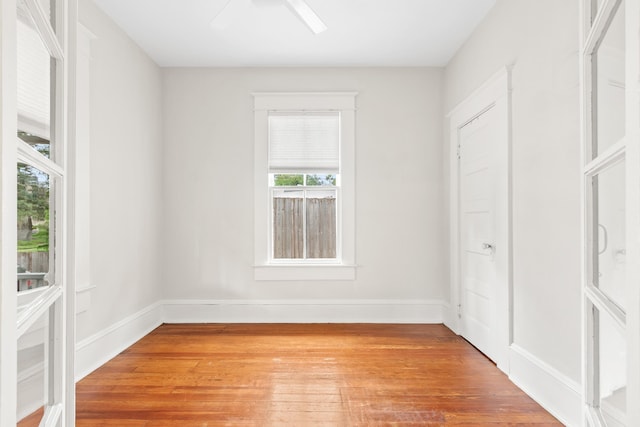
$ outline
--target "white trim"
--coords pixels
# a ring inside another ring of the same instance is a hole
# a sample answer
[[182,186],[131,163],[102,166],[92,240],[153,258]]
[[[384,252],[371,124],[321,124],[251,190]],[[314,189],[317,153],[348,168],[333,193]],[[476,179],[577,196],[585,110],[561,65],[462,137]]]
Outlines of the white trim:
[[582,404],[581,385],[517,345],[513,343],[510,347],[510,369],[509,378],[516,385],[564,424],[570,426],[577,426],[582,425]]
[[161,302],[157,302],[125,318],[101,331],[86,338],[76,344],[75,361],[75,380],[78,381],[142,338],[163,323],[163,312]]
[[416,323],[423,324],[442,323],[444,302],[439,300],[332,300],[297,300],[163,300],[165,323],[365,323]]
[[511,198],[511,65],[501,69],[464,101],[457,105],[447,116],[450,120],[450,276],[450,302],[450,313],[446,317],[448,326],[456,333],[462,333],[459,311],[461,300],[460,292],[461,282],[460,276],[459,213],[459,161],[458,157],[459,129],[489,109],[494,108],[499,116],[505,120],[504,137],[497,141],[498,146],[497,161],[500,187],[496,189],[497,195],[496,223],[500,226],[496,229],[495,242],[496,248],[505,248],[495,252],[496,271],[499,290],[496,302],[497,312],[496,324],[495,361],[502,371],[509,373],[509,364],[508,349],[513,340],[512,285],[512,221]]
[[[614,8],[616,8],[620,0],[604,0],[600,6],[590,28],[585,32],[587,37],[583,44],[581,54],[584,56],[591,55],[606,31],[609,24],[609,19]],[[582,20],[582,21],[586,26],[589,21]]]
[[75,313],[78,314],[82,313],[86,311],[90,308],[92,299],[92,295],[91,291],[96,288],[95,284],[94,286],[88,286],[81,289],[76,289],[75,304]]
[[619,162],[624,161],[625,157],[626,146],[625,139],[622,139],[587,164],[583,169],[584,175],[587,177],[592,177],[604,171],[610,167],[618,164]]
[[620,328],[620,332],[624,335],[626,326],[626,315],[624,311],[613,302],[611,300],[607,295],[598,288],[590,284],[583,289],[584,294],[588,298],[589,302],[601,312],[607,313],[614,320],[616,325]]
[[63,404],[57,404],[52,406],[46,406],[44,415],[41,421],[40,425],[46,427],[52,426],[52,427],[57,425],[58,421],[63,415]]
[[[510,74],[515,64],[511,64],[502,68],[495,73],[480,86],[471,93],[467,98],[456,105],[445,117],[451,119],[457,116],[464,116],[469,117],[472,115],[484,110],[490,104],[495,100],[507,95],[502,88],[495,84],[499,82],[506,77],[510,79]],[[489,104],[484,100],[489,99]]]

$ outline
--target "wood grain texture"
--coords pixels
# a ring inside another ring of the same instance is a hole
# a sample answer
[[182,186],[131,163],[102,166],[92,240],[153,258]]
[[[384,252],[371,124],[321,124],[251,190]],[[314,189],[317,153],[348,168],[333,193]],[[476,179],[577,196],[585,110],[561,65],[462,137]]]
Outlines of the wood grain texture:
[[38,427],[43,417],[44,413],[44,407],[42,407],[32,413],[21,420],[17,422],[17,427]]
[[520,390],[482,354],[442,325],[300,324],[236,324],[174,325],[164,324],[77,384],[77,426],[157,427],[174,426],[190,427],[235,426],[307,426],[516,425],[562,425]]

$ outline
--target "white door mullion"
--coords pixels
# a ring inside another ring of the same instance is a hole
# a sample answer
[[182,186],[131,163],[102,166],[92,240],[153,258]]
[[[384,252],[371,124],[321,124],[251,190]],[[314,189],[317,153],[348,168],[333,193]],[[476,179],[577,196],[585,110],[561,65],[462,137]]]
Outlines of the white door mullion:
[[60,177],[64,176],[64,169],[60,166],[42,155],[29,146],[28,144],[16,137],[17,151],[17,160],[28,164],[34,166],[43,172],[45,172],[50,175]]
[[589,300],[600,312],[605,313],[612,317],[621,328],[626,328],[626,314],[607,297],[604,293],[594,286],[589,285],[585,288],[584,293]]
[[[22,0],[27,7],[28,13],[32,16],[34,24],[39,34],[52,57],[58,59],[64,59],[64,51],[55,33],[47,16],[38,0]],[[55,9],[51,11],[52,16],[56,13]]]
[[17,327],[17,338],[23,335],[40,317],[44,313],[59,299],[62,294],[62,289],[58,286],[52,286],[41,294],[39,298],[34,301],[26,308],[19,313],[16,323]]

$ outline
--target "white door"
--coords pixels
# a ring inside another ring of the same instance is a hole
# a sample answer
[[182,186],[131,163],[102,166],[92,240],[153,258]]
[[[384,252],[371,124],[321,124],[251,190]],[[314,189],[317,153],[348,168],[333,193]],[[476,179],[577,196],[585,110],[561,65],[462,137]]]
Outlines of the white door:
[[494,338],[496,334],[496,309],[498,290],[495,258],[496,238],[496,204],[497,178],[495,162],[497,147],[496,141],[500,139],[501,123],[494,108],[490,108],[459,129],[459,181],[460,213],[461,319],[461,330],[463,336],[492,360],[496,361],[496,344]]

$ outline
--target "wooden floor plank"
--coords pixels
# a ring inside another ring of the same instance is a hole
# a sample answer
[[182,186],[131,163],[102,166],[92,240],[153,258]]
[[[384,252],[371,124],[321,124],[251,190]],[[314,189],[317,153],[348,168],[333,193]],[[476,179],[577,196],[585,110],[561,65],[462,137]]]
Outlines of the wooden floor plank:
[[149,427],[182,426],[329,426],[493,425],[548,426],[562,425],[519,389],[478,351],[442,325],[284,324],[236,324],[163,325],[77,384],[77,425]]

